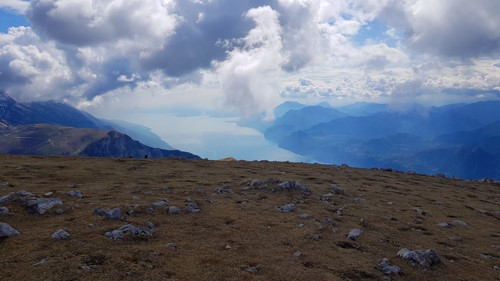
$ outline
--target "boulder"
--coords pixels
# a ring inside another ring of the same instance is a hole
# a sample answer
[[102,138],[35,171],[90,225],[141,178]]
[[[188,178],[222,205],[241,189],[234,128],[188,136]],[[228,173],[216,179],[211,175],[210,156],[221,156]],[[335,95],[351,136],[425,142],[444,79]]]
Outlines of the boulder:
[[60,198],[36,198],[38,199],[29,200],[26,204],[26,209],[31,212],[35,212],[39,214],[44,214],[53,207],[56,206],[64,204]]
[[105,233],[105,236],[112,239],[113,240],[122,240],[125,236],[126,234],[130,235],[134,237],[143,238],[149,238],[153,237],[154,233],[154,225],[150,224],[146,227],[137,227],[132,224],[128,224],[116,229]]
[[70,235],[70,234],[62,229],[59,229],[52,234],[51,238],[54,240],[64,240],[69,239]]
[[406,248],[402,248],[397,254],[398,256],[411,262],[415,264],[424,269],[427,269],[433,266],[441,263],[441,260],[439,256],[435,251],[431,249],[423,250],[416,250],[412,251]]
[[292,181],[283,181],[278,184],[279,188],[283,189],[284,190],[291,190],[295,189],[299,190],[302,194],[306,195],[310,195],[311,193],[311,191],[304,185],[299,181],[298,182]]
[[20,234],[19,232],[8,224],[6,223],[0,223],[0,238],[16,236]]

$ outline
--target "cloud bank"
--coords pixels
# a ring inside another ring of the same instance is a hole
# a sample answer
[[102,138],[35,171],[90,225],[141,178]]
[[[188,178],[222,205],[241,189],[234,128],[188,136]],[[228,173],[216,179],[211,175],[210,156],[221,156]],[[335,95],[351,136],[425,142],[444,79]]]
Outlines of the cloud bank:
[[[165,107],[184,101],[183,107],[212,107],[205,110],[236,112],[243,117],[268,110],[284,99],[296,99],[318,101],[419,99],[438,102],[471,97],[463,91],[452,90],[469,89],[478,99],[486,92],[490,98],[500,90],[500,3],[496,1],[441,0],[370,1],[354,0],[241,0],[188,0],[184,1],[166,0],[42,0],[24,1],[8,0],[1,3],[0,8],[13,9],[26,15],[32,27],[13,27],[6,33],[0,33],[0,86],[19,100],[60,99],[91,108],[103,103],[132,102],[149,98],[144,104],[159,106],[154,102],[160,95]],[[155,94],[143,94],[152,88]]]

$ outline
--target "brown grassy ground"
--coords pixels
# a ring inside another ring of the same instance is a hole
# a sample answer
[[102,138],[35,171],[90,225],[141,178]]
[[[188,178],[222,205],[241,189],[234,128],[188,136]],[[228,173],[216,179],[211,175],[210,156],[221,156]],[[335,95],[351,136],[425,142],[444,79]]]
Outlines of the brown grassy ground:
[[[0,181],[9,181],[10,187],[0,189],[0,196],[19,190],[30,191],[40,198],[48,191],[63,200],[64,215],[57,215],[54,208],[44,215],[30,214],[17,204],[11,203],[0,204],[10,209],[10,214],[0,217],[0,222],[8,223],[19,231],[21,236],[0,240],[0,280],[316,280],[382,280],[384,274],[376,268],[380,260],[385,257],[402,268],[403,276],[390,276],[394,280],[500,280],[500,271],[493,268],[500,265],[500,217],[492,211],[500,211],[500,198],[498,185],[398,173],[307,164],[260,162],[235,162],[134,159],[110,159],[0,156]],[[109,221],[93,214],[93,209],[119,207],[125,212],[135,205],[148,206],[165,197],[171,206],[184,207],[187,196],[199,204],[201,212],[193,214],[168,215],[167,208],[159,208],[152,214],[144,212],[132,217],[127,216],[121,221]],[[254,179],[266,179],[271,177],[302,182],[312,190],[312,195],[305,196],[296,191],[274,193],[270,190],[243,190],[247,182]],[[156,225],[154,239],[144,240],[127,238],[123,241],[113,241],[105,237],[104,233],[128,223],[144,226],[149,220]],[[398,257],[397,253],[401,248],[418,249],[436,249],[444,263],[425,271]],[[328,203],[317,200],[318,196],[327,193],[332,182],[346,190],[346,197],[337,197]],[[52,241],[51,234],[62,227],[72,235],[70,240]],[[286,203],[296,203],[295,213],[279,213],[273,208]],[[345,236],[352,228],[363,228],[363,234],[358,241],[351,241]],[[464,220],[468,226],[437,227],[438,222],[450,222],[454,219]],[[76,184],[85,197],[79,200],[65,195]],[[231,188],[236,194],[224,195],[213,193],[216,187]],[[304,221],[296,216],[307,212],[314,217]],[[259,268],[256,275],[245,271],[250,265]],[[419,216],[414,210],[414,206],[424,210],[428,215]],[[334,218],[334,226],[322,222],[322,218]],[[96,265],[90,270],[80,269],[84,265]],[[316,232],[321,238],[316,241],[310,237]],[[171,242],[178,246],[170,249],[164,245]],[[449,240],[454,236],[463,238],[461,242]],[[342,216],[337,215],[337,209],[343,206]],[[44,265],[35,265],[42,259],[47,259]],[[364,227],[359,224],[362,217],[366,223]],[[482,258],[481,254],[490,255],[490,259]],[[302,253],[299,257],[293,256],[298,250]],[[320,223],[324,229],[317,230]]]

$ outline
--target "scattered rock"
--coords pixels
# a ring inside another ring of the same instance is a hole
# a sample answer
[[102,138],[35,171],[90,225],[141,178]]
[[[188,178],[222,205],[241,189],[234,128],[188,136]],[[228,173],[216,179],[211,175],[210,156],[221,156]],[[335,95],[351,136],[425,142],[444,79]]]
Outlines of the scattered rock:
[[395,265],[391,265],[388,259],[387,258],[383,258],[379,264],[379,269],[386,274],[390,274],[399,275],[400,271],[401,273],[401,269],[399,266]]
[[0,182],[0,188],[5,188],[9,187],[9,182]]
[[448,223],[444,222],[442,223],[441,223],[436,224],[440,227],[445,228],[449,228],[450,226]]
[[341,188],[336,184],[332,184],[330,188],[332,193],[338,195],[342,195],[344,194],[344,190]]
[[41,215],[44,214],[53,207],[56,206],[64,204],[60,198],[37,198],[39,199],[29,200],[26,205],[26,209],[31,212],[36,212]]
[[361,235],[362,234],[362,230],[358,229],[352,229],[347,236],[349,239],[354,240],[358,239]]
[[105,232],[105,236],[114,240],[121,240],[124,238],[125,234],[128,234],[134,237],[145,238],[149,238],[153,237],[154,233],[154,225],[148,225],[148,227],[137,227],[132,224],[128,224],[109,232]]
[[294,204],[286,204],[280,207],[276,208],[276,210],[284,213],[294,212],[295,209]]
[[439,256],[435,251],[431,249],[423,250],[416,250],[412,251],[404,248],[397,253],[397,255],[402,258],[408,260],[424,269],[427,269],[433,266],[441,263],[441,260]]
[[457,226],[467,226],[467,225],[464,221],[460,220],[452,220],[451,224]]
[[54,240],[64,240],[69,239],[70,235],[70,234],[62,229],[59,229],[52,234],[51,238]]
[[234,194],[234,192],[230,189],[220,188],[216,188],[215,191],[215,193],[220,194]]
[[6,237],[10,237],[19,235],[20,233],[15,229],[8,224],[6,223],[0,223],[0,238]]
[[174,243],[169,243],[165,245],[165,247],[170,248],[175,248],[176,246],[176,244]]
[[488,254],[480,254],[480,257],[483,259],[488,260],[493,258],[493,256]]
[[419,208],[415,207],[416,208],[413,208],[418,215],[422,216],[427,215],[427,212],[424,211]]
[[200,209],[196,203],[194,202],[190,202],[186,205],[185,210],[187,212],[192,213],[196,213],[200,211]]
[[244,270],[252,274],[257,274],[258,272],[258,268],[256,267],[249,267]]
[[162,200],[155,202],[151,205],[153,205],[153,207],[157,208],[166,206],[167,204],[168,206],[168,200],[166,199],[162,199]]
[[180,212],[180,209],[178,207],[174,206],[170,206],[168,209],[168,213],[172,215],[177,214],[181,213]]
[[84,198],[83,197],[83,194],[79,191],[71,191],[67,193],[67,196],[74,197],[80,199]]
[[0,207],[0,215],[7,215],[9,213],[9,209],[5,207]]
[[312,218],[312,215],[305,213],[304,214],[300,214],[297,216],[301,219],[307,219]]
[[47,262],[47,258],[43,258],[43,259],[36,263],[31,266],[35,267],[45,265]]
[[99,208],[98,208],[94,210],[94,214],[101,216],[103,216],[107,219],[112,220],[121,220],[122,216],[122,214],[120,208],[106,209],[106,210]]

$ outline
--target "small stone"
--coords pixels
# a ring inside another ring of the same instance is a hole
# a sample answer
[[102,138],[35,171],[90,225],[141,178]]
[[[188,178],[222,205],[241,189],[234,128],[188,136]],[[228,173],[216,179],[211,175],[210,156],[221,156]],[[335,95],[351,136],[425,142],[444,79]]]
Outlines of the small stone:
[[342,195],[344,194],[344,190],[337,185],[336,184],[332,184],[330,188],[332,193],[338,195]]
[[301,223],[297,226],[300,228],[304,227],[304,224]]
[[150,214],[154,213],[155,209],[154,211],[154,208],[150,207],[148,209],[147,207],[145,211]]
[[161,200],[156,202],[152,204],[154,206],[152,207],[158,208],[163,207],[167,205],[168,205],[168,201],[167,199],[163,199]]
[[276,208],[277,211],[285,213],[293,212],[295,210],[294,205],[295,204],[286,204],[278,208]]
[[480,256],[483,260],[484,259],[488,260],[493,258],[493,256],[486,254],[480,254]]
[[230,189],[222,188],[216,188],[215,191],[215,193],[220,194],[231,194],[235,193]]
[[463,238],[461,237],[451,237],[449,238],[451,241],[458,242],[462,242],[463,240]]
[[349,239],[354,240],[358,239],[361,235],[362,234],[362,230],[358,229],[352,229],[347,236]]
[[122,214],[120,208],[106,209],[106,210],[99,208],[98,208],[94,210],[94,214],[101,216],[103,216],[107,219],[112,220],[121,220],[122,216]]
[[297,216],[301,219],[308,219],[312,218],[312,215],[305,213],[304,214],[300,214]]
[[46,197],[48,197],[54,194],[54,192],[47,192],[43,195]]
[[416,208],[413,208],[416,213],[421,216],[427,215],[427,213],[419,208],[415,207]]
[[227,250],[231,249],[231,247],[228,243],[225,247],[226,251]]
[[467,225],[464,221],[460,220],[452,220],[451,224],[457,226],[467,226]]
[[442,223],[441,223],[436,224],[440,227],[445,228],[449,228],[450,226],[448,223],[444,222]]
[[5,188],[9,187],[9,182],[0,182],[0,188]]
[[315,234],[312,235],[312,239],[316,241],[318,241],[320,239],[320,235],[315,233]]
[[10,237],[19,235],[20,233],[15,229],[8,224],[6,223],[0,223],[0,238],[5,237]]
[[169,243],[165,245],[167,248],[175,248],[176,246],[176,244],[174,243]]
[[134,200],[140,200],[141,197],[136,195],[133,195],[132,198]]
[[383,279],[385,281],[391,281],[392,279],[388,276],[384,276]]
[[200,209],[196,203],[194,202],[190,202],[186,205],[185,210],[186,212],[195,213],[196,213],[200,211]]
[[56,212],[56,214],[61,215],[65,212],[64,211],[63,209],[57,209]]
[[298,257],[299,257],[303,254],[299,251],[296,251],[293,255],[293,256]]
[[79,191],[71,191],[67,193],[67,196],[74,197],[80,199],[84,198],[83,197],[83,194]]
[[399,275],[399,274],[401,271],[400,267],[396,265],[391,265],[388,259],[387,258],[383,258],[379,264],[379,269],[386,274],[390,274]]
[[42,260],[32,265],[32,266],[37,267],[37,266],[41,266],[47,263],[47,258],[43,258]]
[[52,234],[51,238],[54,240],[64,240],[69,239],[70,235],[69,233],[61,229],[59,229]]
[[170,206],[168,209],[168,213],[172,215],[177,214],[181,213],[180,212],[180,209],[178,207],[174,206]]
[[7,215],[9,213],[9,209],[5,207],[0,207],[0,215]]
[[257,274],[258,272],[258,268],[256,267],[249,267],[244,270],[252,274]]

